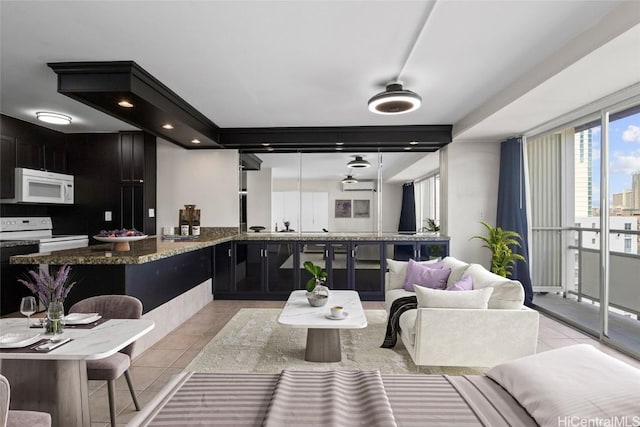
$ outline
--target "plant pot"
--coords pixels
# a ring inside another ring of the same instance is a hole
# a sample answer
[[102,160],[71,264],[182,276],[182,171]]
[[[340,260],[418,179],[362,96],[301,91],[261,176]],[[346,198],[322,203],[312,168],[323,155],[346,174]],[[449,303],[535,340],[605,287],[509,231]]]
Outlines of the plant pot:
[[323,285],[316,285],[314,289],[306,294],[309,304],[314,307],[319,307],[324,306],[327,302],[329,298],[329,288]]

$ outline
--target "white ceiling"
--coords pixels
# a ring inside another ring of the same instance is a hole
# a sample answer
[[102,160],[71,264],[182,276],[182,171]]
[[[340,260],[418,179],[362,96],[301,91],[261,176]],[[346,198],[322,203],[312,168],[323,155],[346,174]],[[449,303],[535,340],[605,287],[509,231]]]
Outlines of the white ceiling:
[[[548,1],[536,0],[484,1],[236,1],[0,1],[0,55],[1,113],[35,123],[34,111],[49,110],[71,114],[73,125],[49,127],[66,132],[107,132],[128,129],[132,127],[56,92],[56,76],[46,62],[134,60],[220,127],[240,127],[441,124],[454,124],[454,138],[495,140],[523,132],[557,116],[573,110],[597,98],[640,82],[640,1]],[[375,115],[367,110],[366,101],[399,75],[407,88],[420,94],[424,101],[421,110],[395,117]]]

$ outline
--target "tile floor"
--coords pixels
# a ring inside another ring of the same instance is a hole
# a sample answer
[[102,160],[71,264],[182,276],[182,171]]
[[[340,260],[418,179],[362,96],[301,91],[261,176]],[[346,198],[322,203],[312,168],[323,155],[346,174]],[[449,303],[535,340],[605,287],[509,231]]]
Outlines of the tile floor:
[[[213,301],[170,334],[135,359],[131,368],[131,374],[140,404],[146,405],[175,373],[180,373],[198,353],[241,308],[280,308],[285,303],[280,301]],[[640,369],[640,362],[616,351],[575,330],[545,316],[541,316],[538,351],[544,351],[578,343],[588,343]],[[90,381],[90,404],[92,427],[104,427],[109,425],[109,415],[106,383],[101,381]],[[136,413],[125,381],[122,376],[116,383],[117,426],[124,426]],[[382,302],[363,302],[364,309],[384,309]]]

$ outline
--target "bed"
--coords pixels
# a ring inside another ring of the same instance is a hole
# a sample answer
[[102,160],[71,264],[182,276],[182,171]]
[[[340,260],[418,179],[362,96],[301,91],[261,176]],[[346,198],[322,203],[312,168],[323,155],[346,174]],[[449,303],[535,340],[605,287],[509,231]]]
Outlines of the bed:
[[501,364],[481,376],[413,375],[381,375],[376,371],[287,371],[277,374],[184,372],[176,376],[131,422],[129,426],[309,426],[313,425],[334,426],[364,425],[368,427],[385,426],[547,426],[568,425],[576,420],[617,419],[640,423],[640,401],[636,400],[640,386],[640,371],[587,345],[583,344],[546,352]]

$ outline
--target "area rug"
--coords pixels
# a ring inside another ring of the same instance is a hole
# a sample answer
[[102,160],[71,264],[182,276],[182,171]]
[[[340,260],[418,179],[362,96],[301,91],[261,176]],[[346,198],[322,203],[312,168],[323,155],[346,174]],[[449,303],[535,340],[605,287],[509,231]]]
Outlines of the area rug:
[[400,340],[394,349],[380,349],[386,330],[386,312],[382,310],[365,310],[369,326],[363,329],[345,329],[340,331],[342,347],[342,361],[333,363],[318,363],[305,361],[306,329],[281,326],[277,321],[281,309],[241,309],[203,349],[185,369],[186,371],[209,372],[232,372],[277,373],[284,369],[311,370],[318,371],[339,369],[360,370],[368,370],[375,369],[384,374],[400,373],[445,374],[452,375],[481,374],[485,370],[481,368],[434,367],[416,367]]

